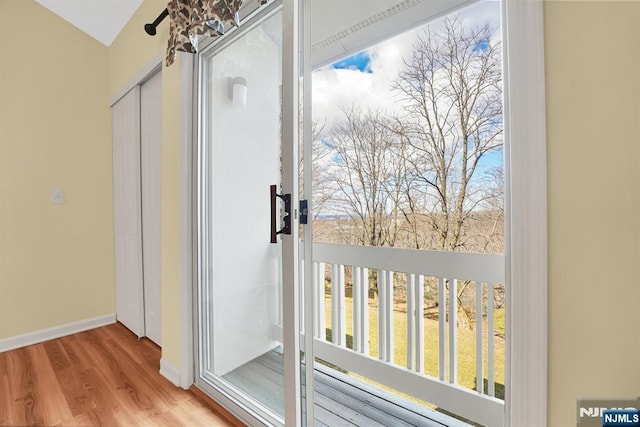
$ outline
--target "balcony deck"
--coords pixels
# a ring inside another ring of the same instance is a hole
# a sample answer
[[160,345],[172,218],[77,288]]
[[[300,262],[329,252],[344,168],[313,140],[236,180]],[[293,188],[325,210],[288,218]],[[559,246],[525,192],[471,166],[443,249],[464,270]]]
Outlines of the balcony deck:
[[[335,427],[344,426],[423,426],[427,427],[454,426],[466,426],[468,425],[448,416],[392,394],[373,387],[338,371],[316,363],[315,368],[315,425]],[[283,406],[283,366],[282,355],[276,351],[271,351],[225,375],[226,380],[246,391],[250,391],[255,398],[278,414]]]
[[[455,419],[384,391],[342,373],[346,371],[409,396],[415,397],[479,425],[496,426],[505,424],[505,403],[496,393],[501,379],[496,370],[504,369],[503,358],[496,359],[496,345],[501,343],[496,339],[495,314],[496,292],[505,292],[505,256],[500,254],[479,254],[313,243],[312,262],[302,261],[299,266],[302,307],[303,330],[313,336],[313,353],[315,357],[343,370],[339,371],[315,364],[315,426],[410,426],[467,425]],[[225,375],[225,379],[250,395],[274,412],[282,415],[283,399],[282,356],[276,351],[271,351]],[[475,310],[474,346],[469,344],[469,334],[464,334],[465,357],[475,357],[475,387],[470,386],[468,371],[463,381],[458,377],[461,352],[458,343],[458,290],[460,285],[470,288]],[[429,290],[432,299],[437,297],[437,332],[430,323],[432,337],[437,333],[437,344],[430,338],[429,349],[438,361],[430,360],[427,375],[425,355],[425,290]],[[282,319],[273,320],[270,342],[281,343],[283,330]],[[404,312],[395,313],[396,291],[404,292],[402,303],[407,305]],[[377,287],[377,295],[374,308],[368,295],[374,280]],[[304,254],[305,247],[301,244],[299,251]],[[350,295],[347,300],[347,283]]]

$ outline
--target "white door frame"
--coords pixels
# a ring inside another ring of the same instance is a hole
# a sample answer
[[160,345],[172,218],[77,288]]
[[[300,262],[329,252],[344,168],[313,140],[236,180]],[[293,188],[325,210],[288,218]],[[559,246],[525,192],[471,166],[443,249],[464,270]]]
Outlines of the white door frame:
[[[283,12],[282,81],[282,185],[284,194],[291,194],[292,211],[291,218],[291,234],[284,236],[282,240],[283,274],[283,292],[282,299],[284,363],[285,426],[302,426],[301,395],[300,323],[299,276],[299,217],[297,213],[299,204],[299,142],[299,100],[300,52],[299,33],[300,27],[299,0],[284,0],[282,8]],[[290,259],[294,262],[285,262]]]
[[547,424],[547,209],[546,135],[543,0],[503,0],[503,35],[505,78],[505,131],[506,223],[505,227],[507,270],[507,307],[506,406],[506,418],[508,426],[543,426]]
[[[506,419],[509,426],[547,425],[547,200],[546,177],[546,145],[543,0],[504,0],[503,6],[505,83],[506,189],[507,199],[506,225],[508,272],[507,296],[511,309],[507,316],[507,333],[514,338],[507,343]],[[191,196],[192,159],[190,154],[193,138],[194,117],[192,113],[194,82],[192,60],[180,59],[181,147],[181,211],[180,221],[181,249],[180,313],[181,351],[180,384],[187,389],[193,382],[193,328],[192,235],[193,215],[196,215]],[[290,11],[284,23],[290,31],[299,29],[298,16]],[[297,59],[288,56],[285,63],[293,69],[297,68]],[[287,127],[289,134],[296,125],[290,123]],[[289,9],[295,0],[285,0]],[[285,50],[289,54],[294,46],[287,46]],[[286,118],[293,113],[289,108]]]
[[[233,390],[223,390],[198,379],[196,369],[201,356],[194,333],[200,320],[197,307],[198,249],[198,239],[195,233],[199,219],[197,210],[198,196],[197,192],[198,172],[197,146],[201,127],[197,120],[203,108],[197,92],[202,73],[202,64],[198,64],[196,57],[186,54],[180,57],[180,94],[181,112],[190,112],[181,116],[181,202],[184,194],[193,198],[184,205],[190,208],[183,211],[181,206],[180,226],[182,251],[188,248],[189,252],[181,253],[181,353],[183,360],[191,360],[196,363],[181,366],[180,384],[186,388],[195,382],[236,416],[249,425],[261,425],[277,422],[255,408],[243,408]],[[284,37],[282,48],[282,139],[282,192],[291,195],[293,210],[291,217],[291,234],[282,236],[282,259],[298,260],[299,221],[297,213],[298,199],[298,105],[292,101],[298,98],[298,85],[293,76],[299,76],[298,42],[296,37]],[[282,307],[284,359],[284,379],[285,425],[300,425],[301,415],[301,400],[300,351],[298,269],[298,262],[284,262],[282,268]],[[298,9],[297,0],[282,0],[282,7],[275,3],[264,7],[252,14],[243,30],[249,30],[263,19],[281,9],[284,34],[296,34]],[[225,38],[216,43],[215,49],[220,49],[234,39]],[[200,50],[204,52],[211,43],[204,43]],[[185,336],[189,336],[191,345],[186,345]],[[183,183],[184,177],[192,180]],[[190,381],[183,381],[187,374]],[[185,357],[190,350],[191,358]],[[297,368],[286,369],[289,365]]]

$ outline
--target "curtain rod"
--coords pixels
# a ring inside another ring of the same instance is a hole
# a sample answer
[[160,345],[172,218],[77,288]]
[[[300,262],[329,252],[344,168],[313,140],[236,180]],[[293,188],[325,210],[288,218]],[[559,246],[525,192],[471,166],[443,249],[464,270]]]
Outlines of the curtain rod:
[[157,35],[156,34],[156,28],[169,14],[168,10],[166,7],[161,14],[151,23],[145,24],[144,28],[147,34],[151,36]]

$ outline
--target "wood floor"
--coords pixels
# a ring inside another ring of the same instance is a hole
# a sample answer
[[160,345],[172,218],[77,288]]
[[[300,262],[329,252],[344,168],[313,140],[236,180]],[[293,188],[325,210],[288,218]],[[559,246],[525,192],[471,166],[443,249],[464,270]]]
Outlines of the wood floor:
[[159,374],[160,349],[148,339],[139,340],[120,323],[15,350],[0,353],[0,425],[5,426],[188,426],[235,426],[206,405],[191,392],[176,387]]

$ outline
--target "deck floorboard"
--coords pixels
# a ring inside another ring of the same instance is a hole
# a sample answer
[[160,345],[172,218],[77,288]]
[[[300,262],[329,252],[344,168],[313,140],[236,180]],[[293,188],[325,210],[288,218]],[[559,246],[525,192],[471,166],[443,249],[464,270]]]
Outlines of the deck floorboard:
[[[420,413],[415,410],[417,404],[407,401],[406,407],[396,402],[402,402],[402,398],[395,398],[391,401],[371,392],[371,386],[366,386],[356,379],[342,375],[330,374],[330,369],[316,363],[315,377],[315,425],[321,427],[327,426],[346,427],[358,426],[375,427],[387,426],[408,427],[414,426],[427,427],[443,427],[443,415],[426,408]],[[282,355],[276,351],[270,351],[225,375],[226,380],[243,390],[250,393],[272,410],[282,413],[284,392],[283,387],[283,368]]]

